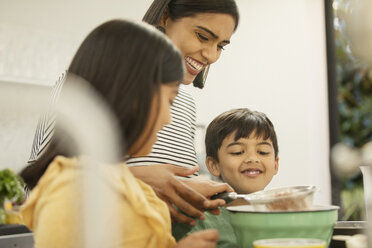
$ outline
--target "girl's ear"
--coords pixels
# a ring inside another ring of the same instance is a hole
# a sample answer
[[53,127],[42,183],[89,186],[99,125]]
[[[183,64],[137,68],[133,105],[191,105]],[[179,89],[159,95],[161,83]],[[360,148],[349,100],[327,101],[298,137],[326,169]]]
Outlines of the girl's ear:
[[221,175],[218,161],[217,161],[213,158],[209,156],[207,156],[206,159],[206,165],[209,171],[213,176],[218,177]]

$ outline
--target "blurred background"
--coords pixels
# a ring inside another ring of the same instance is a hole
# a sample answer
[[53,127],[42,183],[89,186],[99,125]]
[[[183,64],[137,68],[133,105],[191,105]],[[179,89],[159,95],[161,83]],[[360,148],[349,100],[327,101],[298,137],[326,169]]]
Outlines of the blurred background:
[[[195,142],[201,168],[204,164],[204,129],[215,116],[231,108],[246,107],[266,113],[273,122],[277,132],[279,144],[279,172],[268,188],[292,185],[312,184],[319,188],[314,200],[318,204],[344,204],[341,218],[350,219],[362,218],[363,204],[362,180],[359,171],[351,178],[336,177],[331,170],[330,159],[331,145],[343,141],[351,146],[360,147],[372,138],[371,109],[371,83],[372,75],[365,65],[358,62],[349,46],[342,14],[347,8],[347,0],[324,1],[320,0],[237,0],[241,18],[240,24],[229,45],[223,52],[219,61],[211,67],[205,88],[201,90],[190,87],[185,88],[196,98],[198,130]],[[104,21],[115,18],[128,18],[140,21],[152,0],[131,1],[127,0],[64,0],[2,0],[0,4],[0,85],[12,92],[16,101],[32,96],[37,92],[42,92],[39,97],[47,97],[49,89],[66,69],[78,45],[93,28]],[[1,104],[0,109],[0,168],[11,168],[17,172],[24,166],[30,154],[32,141],[40,111],[26,112],[12,112],[8,105]],[[358,196],[358,206],[346,203],[355,202],[354,196]]]

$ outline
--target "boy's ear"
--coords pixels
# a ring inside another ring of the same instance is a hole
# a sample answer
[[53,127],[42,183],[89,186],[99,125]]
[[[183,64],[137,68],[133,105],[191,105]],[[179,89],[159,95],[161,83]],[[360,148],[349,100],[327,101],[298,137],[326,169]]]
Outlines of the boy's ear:
[[215,159],[209,156],[207,156],[206,159],[206,165],[209,171],[213,176],[218,177],[221,175],[220,171],[219,164]]
[[277,156],[275,160],[275,176],[278,172],[279,164],[279,157]]

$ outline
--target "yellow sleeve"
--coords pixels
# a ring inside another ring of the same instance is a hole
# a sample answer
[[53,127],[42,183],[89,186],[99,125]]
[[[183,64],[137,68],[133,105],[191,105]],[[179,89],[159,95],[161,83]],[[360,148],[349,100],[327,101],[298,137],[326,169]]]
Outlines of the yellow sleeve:
[[[126,167],[117,166],[107,172],[107,176],[102,179],[111,190],[112,197],[108,208],[103,210],[104,214],[103,227],[98,240],[104,240],[101,247],[108,247],[159,248],[170,248],[175,246],[175,241],[171,234],[170,214],[167,205],[157,197],[151,187],[135,178]],[[71,247],[83,247],[84,243],[83,222],[83,208],[82,187],[81,183],[82,171],[75,160],[60,158],[51,163],[36,187],[32,191],[30,196],[23,207],[22,212],[25,224],[34,232],[35,247],[47,248],[52,247],[60,248]]]
[[82,210],[80,198],[80,191],[76,190],[82,185],[78,185],[79,180],[75,180],[79,177],[79,171],[63,168],[61,168],[62,164],[57,162],[51,164],[41,180],[39,182],[36,188],[32,191],[30,196],[22,210],[22,212],[26,225],[30,227],[34,233],[35,247],[62,247],[83,247],[82,218]]
[[121,196],[121,209],[125,211],[117,211],[122,214],[121,218],[125,220],[123,224],[124,233],[126,237],[124,247],[169,248],[174,247],[176,243],[174,238],[171,233],[171,223],[169,210],[166,204],[158,198],[150,186],[140,180],[136,179],[126,167],[124,167],[120,184],[117,185],[117,189]]

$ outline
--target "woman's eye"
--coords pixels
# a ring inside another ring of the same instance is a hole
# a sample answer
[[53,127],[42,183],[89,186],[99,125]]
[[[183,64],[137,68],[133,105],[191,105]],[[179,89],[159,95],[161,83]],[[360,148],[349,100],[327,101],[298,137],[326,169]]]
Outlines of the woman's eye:
[[199,38],[200,39],[204,41],[208,41],[209,40],[208,37],[205,36],[199,33],[197,33],[197,35]]
[[217,45],[219,51],[220,50],[224,50],[225,49],[224,46],[220,45]]

